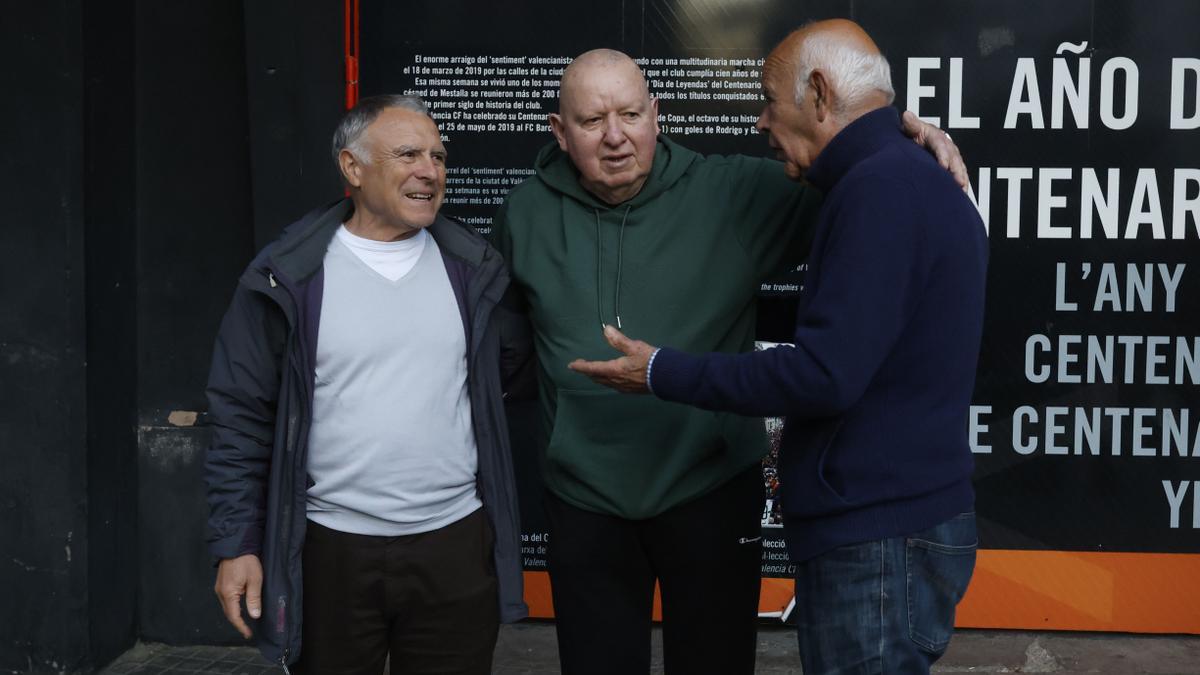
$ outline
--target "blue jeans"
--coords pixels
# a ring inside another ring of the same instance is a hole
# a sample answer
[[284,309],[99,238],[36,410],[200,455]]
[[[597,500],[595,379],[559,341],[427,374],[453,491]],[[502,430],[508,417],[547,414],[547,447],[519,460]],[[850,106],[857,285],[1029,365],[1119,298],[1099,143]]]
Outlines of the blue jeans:
[[965,592],[973,572],[977,543],[975,513],[964,513],[931,528],[908,536],[867,542],[838,548],[796,566],[796,607],[800,654],[804,675],[926,673],[945,650],[953,632],[956,605]]

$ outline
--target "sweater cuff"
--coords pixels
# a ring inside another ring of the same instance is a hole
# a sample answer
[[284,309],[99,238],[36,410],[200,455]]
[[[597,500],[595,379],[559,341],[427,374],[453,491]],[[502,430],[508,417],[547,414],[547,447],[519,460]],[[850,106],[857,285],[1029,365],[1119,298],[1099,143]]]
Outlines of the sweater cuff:
[[664,347],[656,350],[652,358],[653,369],[651,373],[648,369],[647,384],[653,394],[660,399],[685,403],[689,401],[689,393],[694,392],[699,382],[699,366],[697,357],[668,347]]

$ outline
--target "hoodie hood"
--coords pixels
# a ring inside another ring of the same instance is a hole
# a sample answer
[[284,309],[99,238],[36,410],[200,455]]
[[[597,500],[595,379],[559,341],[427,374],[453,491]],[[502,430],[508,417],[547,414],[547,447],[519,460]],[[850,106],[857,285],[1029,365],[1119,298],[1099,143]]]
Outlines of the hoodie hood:
[[583,188],[579,181],[580,174],[567,153],[561,150],[554,140],[540,150],[535,161],[535,173],[542,182],[553,190],[592,208],[608,210],[617,208],[638,207],[650,201],[670,188],[683,177],[692,163],[699,158],[699,154],[673,142],[661,133],[657,139],[654,159],[651,172],[641,190],[631,199],[617,205],[607,204]]

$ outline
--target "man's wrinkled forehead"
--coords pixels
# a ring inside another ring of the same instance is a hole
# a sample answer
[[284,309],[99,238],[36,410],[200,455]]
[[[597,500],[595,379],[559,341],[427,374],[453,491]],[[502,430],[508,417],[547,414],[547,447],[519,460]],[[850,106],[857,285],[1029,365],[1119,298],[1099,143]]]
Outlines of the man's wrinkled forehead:
[[778,83],[787,81],[794,77],[798,52],[806,33],[805,29],[799,29],[790,34],[771,51],[764,60],[762,75],[762,79],[765,84],[769,78]]
[[440,133],[435,121],[427,115],[403,108],[397,107],[390,107],[383,110],[367,128],[363,134],[369,139],[376,137],[395,137],[399,136],[420,137],[431,143],[435,140],[440,146]]

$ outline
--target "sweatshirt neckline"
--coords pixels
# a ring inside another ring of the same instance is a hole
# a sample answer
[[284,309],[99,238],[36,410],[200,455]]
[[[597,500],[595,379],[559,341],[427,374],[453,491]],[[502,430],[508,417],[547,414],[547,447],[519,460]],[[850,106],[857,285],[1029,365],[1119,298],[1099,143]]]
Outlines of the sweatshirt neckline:
[[885,146],[903,137],[900,126],[899,113],[894,107],[886,106],[862,115],[840,131],[819,154],[805,175],[807,181],[827,194],[845,174],[861,161],[872,155]]
[[684,175],[698,154],[673,142],[661,133],[656,139],[655,155],[650,173],[640,191],[628,200],[618,204],[611,204],[604,202],[583,188],[579,181],[579,171],[566,152],[560,149],[554,141],[543,147],[535,161],[535,172],[542,182],[555,191],[572,198],[590,208],[605,211],[623,210],[629,207],[637,208],[651,201],[660,194],[671,188]]

